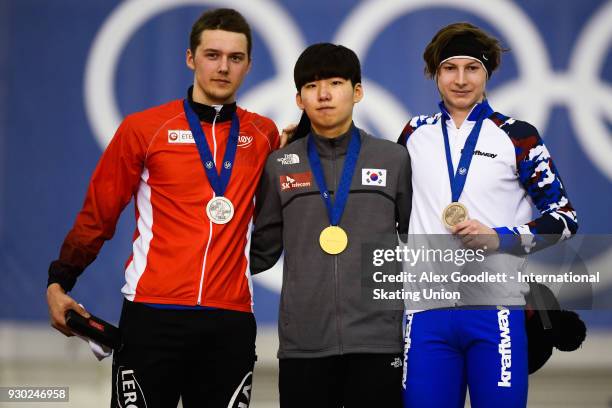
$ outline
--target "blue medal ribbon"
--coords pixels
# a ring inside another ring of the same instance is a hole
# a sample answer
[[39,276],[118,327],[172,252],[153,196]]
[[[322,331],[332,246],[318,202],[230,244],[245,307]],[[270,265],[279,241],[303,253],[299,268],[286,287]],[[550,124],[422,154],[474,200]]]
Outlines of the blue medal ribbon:
[[441,102],[440,104],[442,113],[441,124],[445,147],[446,158],[453,202],[458,202],[465,185],[469,169],[484,119],[493,112],[486,100],[485,100],[474,108],[466,120],[470,120],[470,118],[476,118],[476,122],[466,141],[461,154],[457,170],[458,171],[454,172],[446,121],[450,116]]
[[198,116],[193,110],[186,98],[183,102],[184,110],[206,174],[209,182],[216,196],[223,196],[226,190],[230,180],[233,168],[238,143],[239,133],[239,120],[236,112],[233,113],[231,126],[221,169],[220,173],[218,173],[211,150],[208,144]]
[[355,126],[352,126],[351,136],[339,184],[334,202],[332,204],[330,193],[326,184],[324,174],[319,155],[313,140],[314,136],[310,134],[307,141],[308,156],[311,169],[316,181],[323,200],[326,206],[331,226],[338,226],[346,205],[355,168],[358,159],[361,146],[361,140],[359,132]]

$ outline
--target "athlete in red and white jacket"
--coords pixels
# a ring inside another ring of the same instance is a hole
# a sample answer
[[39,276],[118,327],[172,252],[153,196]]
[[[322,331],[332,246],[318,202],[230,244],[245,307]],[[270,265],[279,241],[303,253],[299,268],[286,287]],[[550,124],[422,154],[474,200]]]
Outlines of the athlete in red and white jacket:
[[[178,100],[126,117],[100,160],[91,180],[84,205],[62,246],[59,259],[50,265],[47,296],[52,326],[67,335],[72,335],[63,315],[71,308],[87,318],[87,313],[68,294],[80,274],[96,257],[104,242],[113,236],[120,213],[134,196],[137,225],[133,240],[133,252],[125,266],[124,302],[119,325],[123,346],[113,352],[111,407],[137,406],[164,407],[177,406],[180,398],[184,407],[248,407],[255,356],[256,323],[252,310],[252,297],[247,250],[256,189],[268,154],[279,146],[278,131],[272,120],[235,106],[236,93],[251,65],[251,31],[244,17],[231,8],[206,11],[193,25],[185,61],[194,74],[193,86],[189,91],[186,102]],[[221,170],[223,184],[214,179],[215,171]],[[208,209],[225,205],[227,212]],[[234,117],[239,121],[238,132],[234,124]]]
[[206,203],[215,195],[205,174],[180,99],[126,117],[99,162],[90,183],[84,205],[62,246],[59,259],[51,264],[52,279],[68,290],[72,289],[77,276],[95,259],[104,242],[112,237],[121,211],[135,197],[137,227],[134,235],[133,252],[126,265],[123,293],[128,300],[145,303],[208,306],[240,311],[252,311],[248,258],[245,254],[254,207],[253,198],[267,155],[279,145],[278,129],[270,119],[237,107],[235,103],[214,107],[193,102],[190,89],[188,99],[199,117],[205,135],[218,167],[224,155],[233,113],[237,112],[240,123],[239,141],[233,172],[225,195],[235,206],[233,221],[223,225],[214,224],[206,215]]

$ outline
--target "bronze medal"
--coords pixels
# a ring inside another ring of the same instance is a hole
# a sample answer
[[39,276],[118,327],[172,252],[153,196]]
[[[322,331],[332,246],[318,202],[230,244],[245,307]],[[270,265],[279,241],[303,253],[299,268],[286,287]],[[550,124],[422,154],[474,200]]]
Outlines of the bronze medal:
[[466,207],[462,204],[458,202],[453,202],[447,206],[443,211],[442,220],[445,225],[449,229],[462,222],[468,219],[468,211]]

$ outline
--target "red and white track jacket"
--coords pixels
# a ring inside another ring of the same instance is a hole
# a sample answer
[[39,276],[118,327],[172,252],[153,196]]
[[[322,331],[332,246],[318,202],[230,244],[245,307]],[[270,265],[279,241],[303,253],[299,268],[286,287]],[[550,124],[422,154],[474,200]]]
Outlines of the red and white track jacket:
[[254,195],[268,154],[279,147],[279,132],[272,120],[230,104],[219,108],[191,103],[199,117],[218,169],[223,160],[233,112],[237,112],[240,122],[239,142],[233,172],[225,195],[235,206],[234,218],[225,225],[212,224],[204,209],[214,193],[207,179],[180,100],[175,101],[130,115],[123,121],[100,160],[91,179],[84,205],[62,246],[59,260],[52,263],[51,267],[69,269],[76,275],[94,260],[105,241],[112,237],[121,212],[134,196],[137,225],[133,240],[133,252],[126,264],[123,294],[128,300],[149,303],[206,306],[248,312],[252,311],[252,293],[247,250],[250,238],[250,227],[254,210]]

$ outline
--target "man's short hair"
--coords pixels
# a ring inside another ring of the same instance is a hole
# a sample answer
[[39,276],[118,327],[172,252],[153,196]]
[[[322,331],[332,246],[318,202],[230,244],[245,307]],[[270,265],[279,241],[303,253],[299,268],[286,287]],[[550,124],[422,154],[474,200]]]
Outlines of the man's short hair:
[[328,43],[318,43],[312,45],[305,49],[299,57],[294,68],[294,80],[298,93],[305,84],[317,80],[339,77],[350,80],[353,86],[361,82],[361,71],[359,59],[353,51],[346,47],[339,45]]
[[440,65],[443,61],[443,56],[448,48],[453,46],[456,42],[470,42],[478,46],[485,58],[479,58],[486,68],[489,78],[500,64],[502,51],[503,52],[508,50],[502,48],[498,39],[488,34],[481,29],[467,22],[461,22],[448,25],[439,30],[434,36],[424,51],[423,58],[425,62],[425,73],[427,77],[434,78]]
[[221,30],[244,34],[247,40],[247,50],[248,56],[250,59],[252,46],[252,38],[250,26],[244,17],[237,10],[226,8],[220,8],[204,12],[193,25],[190,36],[190,51],[195,54],[196,49],[200,43],[201,37],[201,33],[206,30]]

